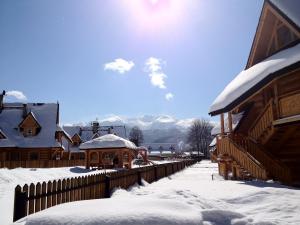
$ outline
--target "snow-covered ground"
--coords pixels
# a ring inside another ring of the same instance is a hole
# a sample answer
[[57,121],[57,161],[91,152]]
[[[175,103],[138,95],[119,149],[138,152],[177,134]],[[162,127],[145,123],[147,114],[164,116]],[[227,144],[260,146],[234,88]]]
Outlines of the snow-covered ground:
[[[18,185],[21,185],[46,181],[66,178],[79,176],[83,176],[100,173],[104,173],[104,170],[97,170],[95,171],[87,170],[83,167],[64,167],[60,168],[45,168],[31,169],[27,168],[5,169],[0,169],[0,225],[7,225],[12,223],[13,217],[14,188]],[[170,160],[165,160],[161,161],[151,161],[155,164],[159,164],[175,162]],[[137,165],[133,165],[133,168],[140,167]],[[106,170],[106,172],[114,171],[116,170]]]
[[[250,182],[234,181],[224,181],[217,174],[216,164],[213,164],[208,161],[204,161],[167,178],[162,179],[157,182],[139,187],[135,186],[129,190],[115,190],[112,198],[68,203],[57,206],[27,217],[17,222],[17,224],[36,225],[40,224],[47,225],[71,224],[74,225],[80,224],[91,225],[101,224],[108,225],[110,224],[115,225],[119,224],[126,225],[142,224],[146,225],[159,224],[178,224],[183,225],[188,224],[219,225],[236,224],[234,225],[253,224],[258,224],[262,225],[271,224],[300,224],[300,190],[280,185],[275,183],[255,181]],[[214,174],[214,180],[212,180],[212,174]]]
[[[6,225],[12,223],[13,213],[14,189],[18,184],[21,185],[46,181],[65,178],[79,176],[91,175],[92,174],[101,173],[105,172],[103,170],[99,170],[95,171],[87,170],[83,167],[63,167],[61,168],[33,169],[19,168],[8,170],[10,169],[0,169],[0,225]],[[105,170],[108,172],[113,170]]]

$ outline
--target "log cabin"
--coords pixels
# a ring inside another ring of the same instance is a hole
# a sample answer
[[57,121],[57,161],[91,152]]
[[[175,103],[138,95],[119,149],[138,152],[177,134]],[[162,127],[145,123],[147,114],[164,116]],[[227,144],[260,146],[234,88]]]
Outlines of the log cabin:
[[14,162],[17,166],[26,167],[36,167],[32,164],[27,162],[32,162],[52,160],[56,160],[61,159],[63,148],[62,143],[63,139],[67,139],[67,141],[71,142],[66,133],[61,130],[59,126],[59,103],[29,103],[25,104],[21,103],[4,103],[3,98],[5,94],[4,90],[0,97],[0,163],[1,167],[9,164],[11,168],[15,167]]
[[241,72],[228,84],[211,105],[209,113],[212,116],[220,115],[220,126],[212,130],[217,139],[217,151],[220,174],[227,178],[229,174],[234,179],[250,179],[255,178],[264,180],[273,179],[289,185],[300,185],[300,179],[300,1],[294,0],[265,0],[263,6],[245,70]]
[[120,137],[113,134],[107,134],[91,140],[80,144],[79,148],[84,151],[85,151],[86,167],[88,170],[90,167],[105,168],[124,168],[131,169],[132,161],[136,154],[137,146],[132,142],[126,139]]

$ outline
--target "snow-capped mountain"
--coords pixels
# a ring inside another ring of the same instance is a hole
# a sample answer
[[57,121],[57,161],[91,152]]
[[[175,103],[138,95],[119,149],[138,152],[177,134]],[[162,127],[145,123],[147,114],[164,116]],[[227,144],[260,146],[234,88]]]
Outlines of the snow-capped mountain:
[[101,125],[124,125],[128,127],[138,126],[140,129],[144,130],[163,129],[167,129],[176,128],[181,130],[182,129],[184,130],[188,128],[191,124],[194,119],[193,118],[187,119],[177,119],[174,117],[168,115],[164,115],[154,116],[148,115],[137,117],[128,118],[115,115],[113,115],[99,121]]

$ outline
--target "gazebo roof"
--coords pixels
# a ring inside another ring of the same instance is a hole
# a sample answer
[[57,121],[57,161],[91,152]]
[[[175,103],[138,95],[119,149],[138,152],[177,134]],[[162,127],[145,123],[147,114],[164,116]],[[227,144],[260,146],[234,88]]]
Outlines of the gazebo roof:
[[137,149],[137,147],[134,143],[130,141],[113,134],[107,134],[86,142],[83,143],[78,147],[83,150],[90,149],[98,149],[117,148],[122,148]]

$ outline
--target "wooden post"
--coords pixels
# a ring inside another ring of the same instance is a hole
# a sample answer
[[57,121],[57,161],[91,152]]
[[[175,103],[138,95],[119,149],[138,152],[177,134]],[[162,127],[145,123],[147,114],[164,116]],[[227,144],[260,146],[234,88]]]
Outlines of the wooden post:
[[220,120],[221,130],[221,135],[223,136],[225,133],[224,119],[224,115],[223,112],[220,116]]
[[13,216],[13,222],[14,222],[26,216],[27,214],[27,193],[23,191],[22,193],[21,188],[19,185],[15,188],[14,211]]
[[154,180],[157,181],[158,179],[157,170],[157,166],[154,166]]
[[232,124],[232,113],[230,112],[228,112],[228,125],[229,131],[231,134],[233,129]]
[[110,185],[111,177],[108,175],[106,175],[105,178],[105,198],[110,198]]
[[86,164],[85,162],[86,166],[86,169],[90,169],[90,164],[89,160],[90,162],[90,157],[89,152],[87,149],[85,152],[85,158]]
[[141,172],[139,169],[137,172],[138,181],[138,185],[142,185]]

